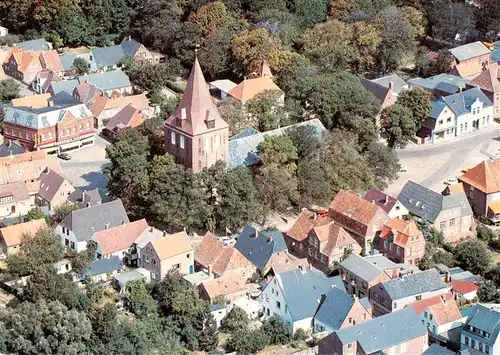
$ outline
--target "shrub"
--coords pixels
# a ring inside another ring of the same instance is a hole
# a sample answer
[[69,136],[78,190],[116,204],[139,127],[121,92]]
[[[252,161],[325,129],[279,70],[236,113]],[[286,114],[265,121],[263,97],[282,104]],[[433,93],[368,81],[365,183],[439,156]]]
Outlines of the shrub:
[[269,343],[269,337],[263,330],[259,329],[258,330],[248,331],[243,330],[235,333],[226,343],[226,351],[231,352],[237,352],[241,354],[254,354],[260,351],[266,347]]
[[266,335],[268,335],[270,340],[270,344],[289,344],[292,338],[292,329],[289,323],[283,321],[280,317],[276,316],[272,316],[264,321],[262,325],[262,329]]
[[249,322],[248,316],[244,310],[237,306],[234,306],[228,314],[222,319],[221,324],[221,330],[232,333],[240,331],[247,329]]

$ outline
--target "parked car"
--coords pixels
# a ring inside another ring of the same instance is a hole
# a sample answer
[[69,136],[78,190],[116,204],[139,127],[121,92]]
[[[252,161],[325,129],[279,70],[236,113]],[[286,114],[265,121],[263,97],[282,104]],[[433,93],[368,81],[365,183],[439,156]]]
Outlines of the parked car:
[[407,172],[408,170],[406,166],[405,165],[401,165],[400,168],[400,172]]
[[57,155],[59,159],[66,160],[70,160],[71,158],[71,156],[69,154],[65,153],[61,153]]
[[458,179],[455,177],[451,177],[453,178],[449,178],[444,181],[444,184],[449,185],[457,184],[458,183]]

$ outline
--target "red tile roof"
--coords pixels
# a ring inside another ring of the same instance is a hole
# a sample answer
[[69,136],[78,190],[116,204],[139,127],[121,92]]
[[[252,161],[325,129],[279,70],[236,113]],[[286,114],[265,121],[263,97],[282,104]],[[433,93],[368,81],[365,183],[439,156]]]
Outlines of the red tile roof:
[[480,287],[472,282],[471,281],[463,280],[452,280],[451,285],[452,289],[461,294],[464,295],[471,292],[477,291]]
[[407,221],[396,218],[385,223],[383,228],[380,234],[380,238],[386,240],[393,238],[393,243],[402,247],[405,247],[410,237],[418,236],[423,239],[423,234],[418,228],[414,220]]
[[257,78],[247,79],[243,81],[231,90],[228,94],[243,103],[248,101],[256,97],[260,94],[267,90],[272,91],[276,91],[283,92],[273,81],[270,77],[259,77]]
[[223,248],[223,243],[218,240],[211,232],[207,232],[202,239],[200,245],[196,248],[195,253],[195,261],[201,265],[207,267],[215,262],[217,258],[221,252]]
[[415,311],[416,313],[421,314],[426,309],[430,306],[442,302],[442,298],[440,297],[443,297],[447,302],[453,300],[453,296],[450,292],[443,295],[436,296],[418,301],[408,305],[407,307],[412,307]]
[[229,295],[238,292],[242,292],[247,288],[246,285],[245,280],[242,279],[240,275],[230,275],[224,276],[214,279],[204,280],[198,287],[203,287],[210,298],[211,299],[219,295]]
[[454,299],[451,299],[434,304],[429,306],[429,310],[435,318],[437,325],[441,325],[453,322],[458,320],[462,318],[462,316]]
[[95,233],[98,245],[99,245],[104,256],[110,254],[123,250],[128,249],[140,236],[148,227],[148,225],[145,219],[141,219],[133,222],[128,223],[111,228],[100,231]]
[[480,163],[472,168],[466,173],[459,177],[459,180],[464,182],[476,188],[485,193],[494,193],[500,191],[500,159],[496,159],[494,160],[487,160]]
[[321,253],[329,256],[335,248],[342,248],[350,246],[354,246],[358,244],[351,235],[345,231],[342,227],[338,225],[331,221],[328,225],[319,226],[314,228],[314,232],[318,238],[320,242],[321,248]]
[[0,228],[0,234],[2,237],[6,246],[9,247],[15,246],[21,244],[23,235],[28,235],[32,237],[41,229],[48,227],[44,218],[14,225],[8,226],[4,228]]
[[394,206],[397,202],[397,199],[384,193],[376,188],[372,188],[367,191],[363,198],[366,200],[374,203],[380,207],[387,213],[391,212],[390,211]]
[[286,234],[291,238],[297,241],[302,241],[308,237],[308,235],[313,228],[328,224],[331,220],[327,217],[319,217],[315,212],[305,209],[303,209],[292,227]]
[[225,246],[219,255],[214,263],[212,268],[212,272],[219,275],[223,275],[225,272],[242,267],[249,266],[253,264],[241,254],[237,249],[232,246]]

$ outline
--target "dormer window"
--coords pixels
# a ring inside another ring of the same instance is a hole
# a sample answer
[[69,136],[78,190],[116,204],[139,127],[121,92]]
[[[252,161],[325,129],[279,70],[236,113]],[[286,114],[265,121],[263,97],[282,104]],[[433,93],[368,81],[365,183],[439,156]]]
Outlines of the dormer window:
[[208,120],[207,123],[207,127],[208,129],[212,129],[215,128],[215,120],[211,119],[213,120]]

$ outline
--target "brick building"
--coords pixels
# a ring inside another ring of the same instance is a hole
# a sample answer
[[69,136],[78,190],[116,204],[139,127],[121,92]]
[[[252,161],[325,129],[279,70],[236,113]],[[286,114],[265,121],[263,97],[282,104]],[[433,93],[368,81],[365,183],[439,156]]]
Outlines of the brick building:
[[391,260],[398,263],[403,263],[405,262],[411,265],[418,265],[425,252],[425,240],[422,233],[418,228],[414,220],[408,221],[397,219],[392,219],[385,224],[379,236],[379,250],[385,256]]

